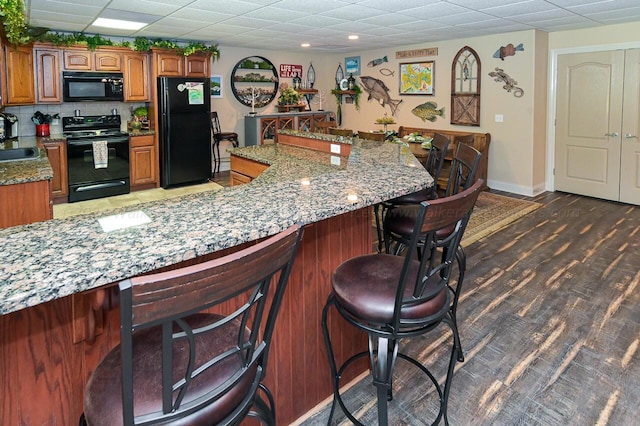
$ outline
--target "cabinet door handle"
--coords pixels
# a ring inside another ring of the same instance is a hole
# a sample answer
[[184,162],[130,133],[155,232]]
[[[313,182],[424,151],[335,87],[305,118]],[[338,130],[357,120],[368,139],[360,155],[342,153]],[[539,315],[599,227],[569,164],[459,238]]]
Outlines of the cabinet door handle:
[[607,133],[603,136],[612,137],[618,137],[619,135],[619,133],[618,132],[615,132],[611,133]]
[[626,133],[628,134],[625,134],[625,138],[628,139],[637,138],[637,136],[633,135],[629,134],[631,133]]

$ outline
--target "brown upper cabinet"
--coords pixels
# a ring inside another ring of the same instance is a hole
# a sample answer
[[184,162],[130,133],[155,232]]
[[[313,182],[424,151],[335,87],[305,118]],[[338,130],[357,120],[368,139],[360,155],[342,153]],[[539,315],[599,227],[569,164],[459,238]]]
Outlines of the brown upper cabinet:
[[6,82],[3,86],[3,95],[5,105],[16,105],[31,104],[35,103],[34,64],[34,54],[32,45],[15,47],[13,46],[4,46]]
[[80,50],[78,49],[66,49],[63,51],[64,69],[67,70],[93,70],[93,52],[88,51],[85,49]]
[[155,75],[160,76],[185,77],[210,77],[209,65],[211,56],[210,54],[194,54],[187,56],[182,55],[170,50],[154,49],[154,61]]
[[36,94],[36,103],[58,103],[62,102],[60,71],[60,51],[56,49],[36,47],[34,50],[36,63],[35,62],[36,83],[37,87]]
[[123,68],[124,78],[124,98],[125,102],[147,102],[150,100],[149,79],[149,57],[147,54],[131,52],[123,54],[124,70]]
[[110,52],[95,52],[94,57],[94,65],[96,71],[122,71],[122,67],[121,63],[122,59],[122,55],[120,53]]
[[71,48],[63,50],[64,66],[64,70],[81,71],[122,71],[122,55],[120,52],[108,51],[98,51],[94,52],[90,51],[85,48]]

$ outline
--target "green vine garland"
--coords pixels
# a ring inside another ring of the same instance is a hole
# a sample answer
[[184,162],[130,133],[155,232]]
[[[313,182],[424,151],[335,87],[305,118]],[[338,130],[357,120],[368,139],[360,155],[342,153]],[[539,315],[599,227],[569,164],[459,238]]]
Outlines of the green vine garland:
[[[331,92],[336,98],[337,105],[337,109],[336,113],[338,120],[338,124],[341,125],[342,117],[341,111],[342,99],[345,95],[342,90],[337,88],[331,90]],[[362,92],[362,90],[356,83],[351,90],[356,93],[352,95],[346,95],[347,96],[351,96],[354,98],[354,102],[356,110],[359,110],[360,108],[359,98]]]
[[111,46],[126,47],[138,51],[145,52],[155,47],[171,49],[186,56],[199,52],[210,53],[214,61],[221,56],[217,45],[206,45],[200,42],[193,41],[182,45],[174,41],[162,39],[150,39],[143,37],[137,37],[133,42],[127,41],[115,42],[98,34],[92,35],[86,35],[82,32],[78,33],[64,34],[49,31],[39,34],[32,34],[31,30],[26,24],[24,18],[24,0],[0,0],[0,17],[2,21],[7,39],[11,44],[22,45],[34,41],[48,42],[58,46],[85,45],[92,51],[101,46]]

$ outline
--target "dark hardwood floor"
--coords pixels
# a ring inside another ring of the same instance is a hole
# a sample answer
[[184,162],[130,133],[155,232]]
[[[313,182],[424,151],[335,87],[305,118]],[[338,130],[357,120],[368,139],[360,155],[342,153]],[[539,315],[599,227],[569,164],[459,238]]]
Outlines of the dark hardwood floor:
[[[640,417],[640,207],[558,192],[526,197],[495,191],[499,194],[540,202],[544,206],[500,231],[467,247],[467,271],[458,312],[465,362],[457,364],[449,402],[449,420],[451,425],[638,425]],[[416,371],[399,360],[395,378],[395,399],[391,402],[390,425],[426,425],[431,423],[437,410],[433,391]],[[449,353],[451,333],[444,326],[430,334],[402,343],[404,352],[421,359],[443,380]],[[362,411],[363,424],[377,424],[371,379],[365,379],[346,394],[347,405],[354,411]],[[308,426],[326,424],[327,408],[301,423]],[[221,172],[213,180],[223,186],[229,185],[229,172]],[[344,422],[339,409],[333,424]]]
[[[543,203],[542,207],[498,232],[467,247],[468,266],[457,317],[466,361],[457,365],[449,402],[449,423],[455,425],[638,425],[640,416],[640,207],[556,192],[527,199]],[[399,360],[394,378],[395,398],[390,404],[390,425],[426,425],[433,421],[436,408],[433,391],[413,367]],[[443,381],[449,354],[451,334],[445,325],[431,333],[402,343],[401,350],[423,361]],[[377,424],[373,386],[368,377],[346,393],[346,403],[354,411],[360,411],[363,424]],[[326,424],[327,408],[302,423],[306,425]],[[339,411],[335,425],[343,420]]]

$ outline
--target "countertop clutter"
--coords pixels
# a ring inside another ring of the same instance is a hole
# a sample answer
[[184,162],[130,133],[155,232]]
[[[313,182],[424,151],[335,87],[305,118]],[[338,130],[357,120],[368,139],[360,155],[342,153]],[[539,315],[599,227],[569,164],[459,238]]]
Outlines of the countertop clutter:
[[[232,153],[271,165],[260,177],[250,184],[228,188],[215,192],[196,194],[94,214],[53,220],[0,230],[0,315],[75,293],[95,288],[179,262],[278,233],[294,223],[308,224],[375,204],[381,201],[419,190],[433,183],[430,176],[405,146],[355,139],[348,160],[339,166],[331,166],[330,155],[301,148],[270,145],[234,149]],[[98,221],[101,217],[117,214],[135,216],[140,210],[151,219],[149,223],[107,233],[103,231]]]

